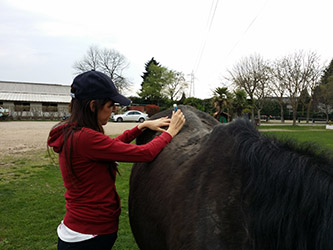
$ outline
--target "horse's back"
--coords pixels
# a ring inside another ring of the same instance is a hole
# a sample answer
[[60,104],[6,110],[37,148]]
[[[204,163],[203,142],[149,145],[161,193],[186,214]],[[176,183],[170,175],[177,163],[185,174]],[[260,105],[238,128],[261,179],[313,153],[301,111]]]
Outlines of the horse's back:
[[[131,227],[139,247],[144,249],[223,249],[227,243],[233,241],[225,232],[233,228],[237,239],[235,227],[240,223],[238,200],[230,197],[235,195],[235,186],[228,179],[232,173],[224,167],[229,159],[231,147],[227,145],[228,137],[223,131],[223,126],[210,116],[187,106],[180,106],[186,117],[186,124],[180,133],[163,150],[153,162],[134,164],[131,175],[129,206]],[[138,143],[145,143],[154,137],[156,133],[148,132],[138,139]],[[221,217],[229,215],[230,221]],[[225,154],[220,154],[221,150],[225,150]],[[158,116],[164,116],[169,114],[163,113]],[[226,208],[221,211],[221,207]]]

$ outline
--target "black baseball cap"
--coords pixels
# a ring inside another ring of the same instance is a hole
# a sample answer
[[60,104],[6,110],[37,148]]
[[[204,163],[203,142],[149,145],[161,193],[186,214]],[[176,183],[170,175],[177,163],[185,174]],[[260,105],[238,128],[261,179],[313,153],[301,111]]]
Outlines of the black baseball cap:
[[114,84],[110,77],[103,73],[98,71],[93,70],[91,71],[85,72],[75,77],[71,86],[74,93],[71,93],[72,98],[75,98],[81,100],[87,100],[104,99],[109,98],[116,103],[126,106],[130,105],[131,101],[127,98],[120,94]]

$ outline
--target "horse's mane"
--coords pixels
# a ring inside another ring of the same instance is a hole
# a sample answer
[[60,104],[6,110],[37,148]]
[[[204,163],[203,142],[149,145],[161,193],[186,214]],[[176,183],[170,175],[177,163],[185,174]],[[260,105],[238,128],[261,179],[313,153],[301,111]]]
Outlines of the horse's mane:
[[295,250],[314,249],[318,250],[325,249],[333,249],[333,162],[328,150],[323,149],[316,144],[304,143],[300,144],[291,139],[282,141],[260,134],[248,120],[239,119],[224,127],[227,134],[234,137],[233,152],[236,152],[238,161],[234,164],[240,166],[242,173],[242,204],[246,222],[245,227],[248,231],[249,243],[255,249],[291,249]]

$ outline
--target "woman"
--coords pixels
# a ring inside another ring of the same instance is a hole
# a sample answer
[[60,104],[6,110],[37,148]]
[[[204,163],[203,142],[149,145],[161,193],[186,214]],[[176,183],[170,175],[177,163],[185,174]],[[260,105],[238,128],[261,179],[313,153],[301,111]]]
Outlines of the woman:
[[[118,224],[120,212],[120,200],[115,188],[115,180],[117,169],[116,161],[133,162],[139,162],[152,161],[156,156],[171,140],[181,129],[185,122],[184,116],[180,110],[174,112],[171,119],[166,117],[155,120],[145,121],[132,129],[113,139],[105,135],[102,126],[106,124],[111,114],[114,103],[118,103],[122,105],[130,105],[130,100],[119,94],[110,78],[101,72],[95,71],[90,71],[79,75],[75,78],[71,87],[72,100],[70,106],[71,116],[51,130],[48,141],[48,145],[59,154],[59,163],[65,187],[66,211],[64,219],[58,227],[58,249],[111,249],[117,237]],[[128,144],[147,128],[163,133],[150,142],[144,145]],[[162,127],[169,127],[165,131]]]

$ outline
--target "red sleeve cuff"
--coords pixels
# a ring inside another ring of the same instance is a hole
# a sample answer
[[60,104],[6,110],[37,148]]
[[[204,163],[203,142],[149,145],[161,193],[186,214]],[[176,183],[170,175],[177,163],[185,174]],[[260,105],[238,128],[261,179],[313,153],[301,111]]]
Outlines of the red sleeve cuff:
[[172,139],[173,138],[168,132],[164,132],[159,136],[161,137],[167,141],[169,143]]

